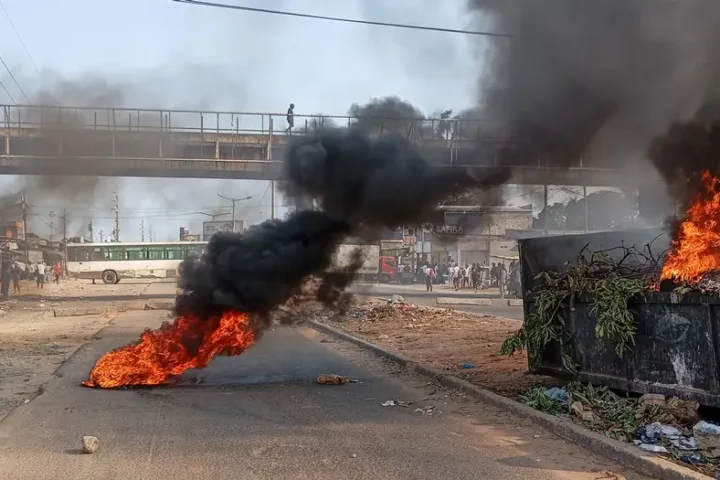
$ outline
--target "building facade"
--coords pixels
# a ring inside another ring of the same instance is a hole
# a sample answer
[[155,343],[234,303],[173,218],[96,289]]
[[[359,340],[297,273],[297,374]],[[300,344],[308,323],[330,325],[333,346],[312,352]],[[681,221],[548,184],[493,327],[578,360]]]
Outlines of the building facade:
[[507,232],[515,230],[526,230],[532,227],[532,208],[503,207],[448,206],[439,208],[439,215],[435,222],[424,224],[415,249],[423,260],[443,264],[450,260],[463,264],[477,263],[484,265],[503,262],[507,263],[518,256],[516,240],[508,237]]

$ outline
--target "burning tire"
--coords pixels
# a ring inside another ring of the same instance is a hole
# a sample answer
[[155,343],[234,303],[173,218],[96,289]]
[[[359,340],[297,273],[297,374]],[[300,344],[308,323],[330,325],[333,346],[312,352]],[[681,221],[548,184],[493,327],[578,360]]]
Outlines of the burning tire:
[[111,270],[107,270],[102,273],[102,279],[105,284],[115,284],[119,280],[118,276],[116,272]]

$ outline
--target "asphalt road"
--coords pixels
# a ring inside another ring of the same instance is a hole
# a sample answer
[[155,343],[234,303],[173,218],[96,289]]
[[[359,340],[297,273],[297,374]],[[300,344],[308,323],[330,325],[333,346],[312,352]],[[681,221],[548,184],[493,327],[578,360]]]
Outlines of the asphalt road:
[[[144,326],[157,326],[166,316],[159,312],[128,312],[99,334],[99,339],[79,350],[57,373],[44,392],[0,421],[0,478],[5,480],[98,479],[319,479],[426,480],[449,479],[595,479],[606,470],[640,479],[603,459],[489,407],[432,386],[426,378],[409,376],[346,343],[330,341],[308,328],[286,328],[269,332],[253,349],[236,358],[218,358],[207,370],[186,373],[177,387],[108,391],[89,389],[78,386],[101,353],[134,339]],[[342,386],[318,386],[314,380],[319,373],[341,373],[361,382]],[[100,450],[91,456],[79,452],[81,435],[97,435],[100,439]],[[414,402],[410,407],[381,407],[381,403],[390,399]],[[432,416],[415,411],[415,407],[436,406]]]

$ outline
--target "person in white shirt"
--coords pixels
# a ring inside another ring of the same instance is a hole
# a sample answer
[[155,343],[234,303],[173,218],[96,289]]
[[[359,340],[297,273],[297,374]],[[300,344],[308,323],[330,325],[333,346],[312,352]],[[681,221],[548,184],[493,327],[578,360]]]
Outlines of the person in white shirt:
[[452,267],[453,286],[456,291],[459,289],[461,279],[460,276],[460,266],[456,265]]
[[36,266],[36,280],[37,288],[44,288],[46,268],[45,262],[38,262]]

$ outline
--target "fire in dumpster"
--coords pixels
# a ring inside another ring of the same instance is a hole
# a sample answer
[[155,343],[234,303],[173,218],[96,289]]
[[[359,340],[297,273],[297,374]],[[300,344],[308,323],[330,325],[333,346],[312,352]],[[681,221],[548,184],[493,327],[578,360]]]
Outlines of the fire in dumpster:
[[84,386],[102,388],[115,388],[123,386],[146,385],[160,385],[168,383],[171,378],[187,370],[206,367],[217,354],[239,355],[254,343],[256,335],[251,326],[250,318],[247,314],[234,311],[227,311],[218,317],[206,319],[190,316],[180,316],[172,323],[167,323],[157,330],[149,330],[144,332],[137,343],[122,347],[106,354],[97,362]]
[[679,226],[677,237],[672,244],[672,248],[662,269],[661,280],[671,280],[677,283],[698,283],[708,274],[720,271],[720,178],[713,176],[707,171],[702,174],[702,190],[697,194],[687,212],[686,217]]

